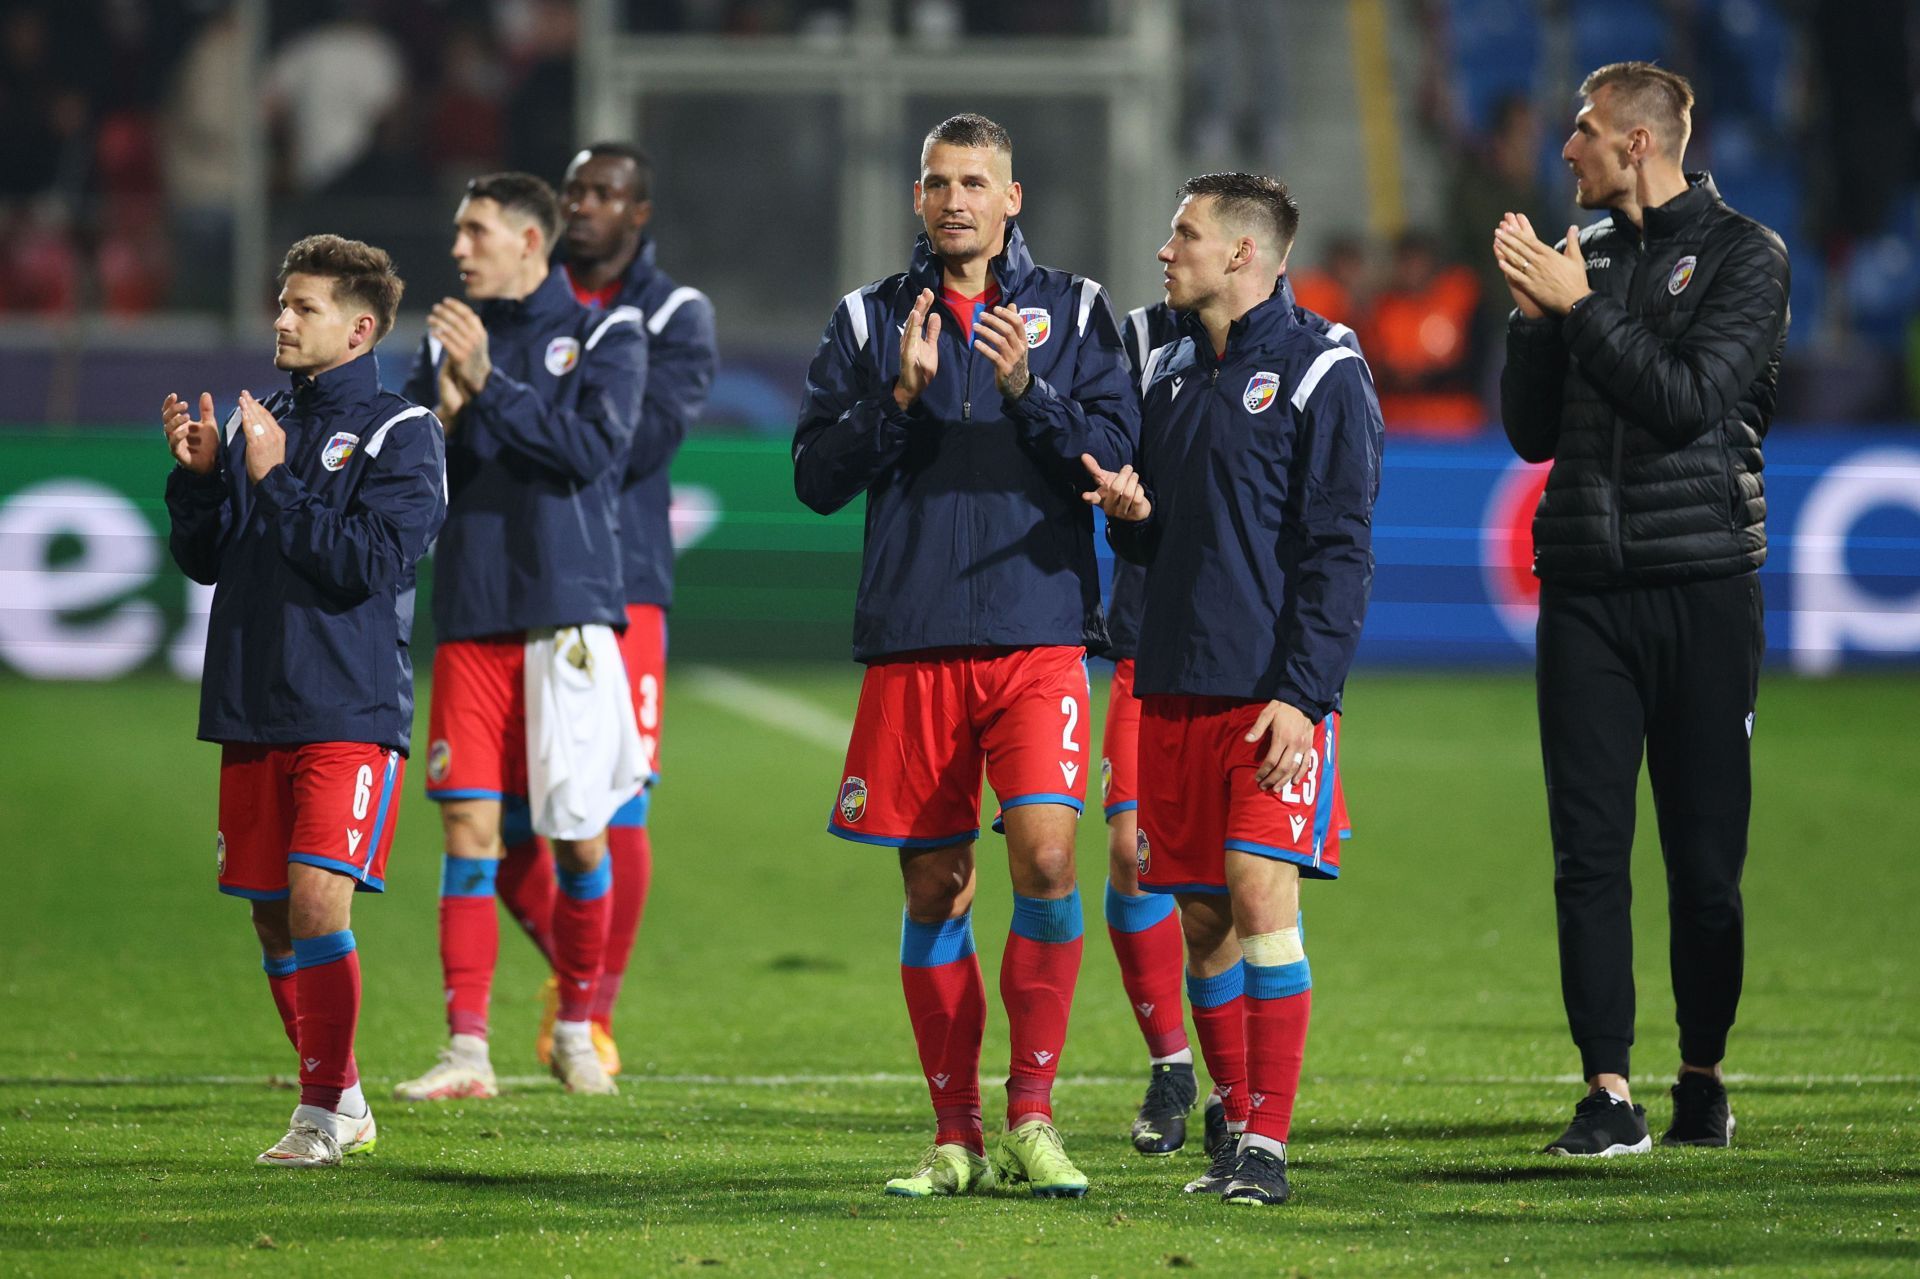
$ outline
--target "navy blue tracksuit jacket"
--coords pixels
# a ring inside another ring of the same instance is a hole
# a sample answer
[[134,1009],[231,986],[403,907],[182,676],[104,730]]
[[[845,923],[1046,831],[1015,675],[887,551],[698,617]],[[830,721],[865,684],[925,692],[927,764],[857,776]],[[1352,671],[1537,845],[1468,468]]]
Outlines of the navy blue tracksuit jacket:
[[339,741],[371,743],[407,753],[412,722],[413,684],[410,654],[416,567],[446,518],[443,434],[431,412],[381,389],[375,358],[369,353],[314,378],[300,377],[262,402],[287,435],[285,460],[254,485],[245,472],[246,441],[237,410],[228,418],[215,471],[204,477],[177,466],[165,483],[172,556],[189,578],[214,587],[201,691],[199,738],[211,741],[289,745]]
[[[1145,598],[1145,568],[1120,558],[1115,562],[1108,615],[1111,644],[1110,655],[1116,659],[1136,657]],[[1134,308],[1121,323],[1131,373],[1139,386],[1152,351],[1179,338],[1178,314],[1163,301],[1150,307]],[[1296,303],[1289,279],[1283,275],[1278,286],[1297,322],[1311,332],[1331,338],[1341,346],[1363,356],[1359,340],[1350,326],[1334,322]]]
[[1290,703],[1316,722],[1338,708],[1368,603],[1372,577],[1371,512],[1378,489],[1383,423],[1365,363],[1351,350],[1301,324],[1284,286],[1230,327],[1225,355],[1217,358],[1196,317],[1183,317],[1180,338],[1148,361],[1138,468],[1149,487],[1154,510],[1144,523],[1109,522],[1109,535],[1117,553],[1149,566],[1134,689],[1137,695],[1183,694]]
[[960,320],[943,309],[936,377],[909,409],[899,410],[892,397],[903,327],[921,289],[941,290],[940,264],[922,235],[909,270],[853,291],[836,307],[810,369],[793,448],[796,492],[809,507],[825,515],[866,493],[865,543],[854,630],[854,657],[862,661],[934,647],[1107,646],[1089,506],[1079,496],[1087,488],[1082,452],[1114,468],[1132,456],[1139,410],[1110,303],[1098,282],[1034,264],[1018,228],[1009,222],[1005,251],[990,264],[1003,303],[1020,309],[1027,325],[1031,387],[1013,402],[996,389],[994,365],[963,340]]
[[656,265],[656,245],[645,238],[622,283],[615,305],[635,307],[644,317],[648,344],[644,400],[620,490],[619,518],[626,602],[669,607],[672,601],[674,556],[669,517],[671,495],[668,471],[691,423],[702,411],[717,370],[718,359],[713,305],[702,291],[679,284]]
[[[626,625],[618,511],[619,488],[638,420],[647,372],[647,343],[639,312],[628,306],[601,312],[577,304],[562,271],[552,270],[524,300],[483,300],[475,307],[487,330],[492,370],[486,385],[448,430],[447,457],[450,497],[446,526],[435,551],[434,623],[439,640],[466,639],[551,627],[588,624]],[[405,392],[410,398],[437,405],[436,376],[444,351],[430,335],[417,353]]]

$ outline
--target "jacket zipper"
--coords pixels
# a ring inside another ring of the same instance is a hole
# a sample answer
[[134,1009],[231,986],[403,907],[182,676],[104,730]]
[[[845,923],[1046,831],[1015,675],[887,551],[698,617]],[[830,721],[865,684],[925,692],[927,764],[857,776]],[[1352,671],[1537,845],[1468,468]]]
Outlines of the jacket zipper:
[[[1613,414],[1611,466],[1611,504],[1609,524],[1611,567],[1614,572],[1625,572],[1623,521],[1624,494],[1623,477],[1624,442],[1625,424],[1618,414]],[[1644,248],[1644,228],[1635,243],[1635,261],[1629,274],[1625,297],[1629,303],[1636,296],[1640,275],[1647,258]]]

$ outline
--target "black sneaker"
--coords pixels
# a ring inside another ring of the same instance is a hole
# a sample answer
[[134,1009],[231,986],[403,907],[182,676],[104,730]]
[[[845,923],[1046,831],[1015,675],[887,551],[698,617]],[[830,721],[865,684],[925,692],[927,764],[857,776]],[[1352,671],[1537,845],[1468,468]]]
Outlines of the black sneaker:
[[1285,1203],[1290,1196],[1286,1160],[1263,1147],[1250,1146],[1240,1153],[1231,1179],[1222,1196],[1224,1202],[1242,1205],[1267,1206]]
[[1235,1140],[1235,1135],[1228,1130],[1223,1101],[1218,1095],[1210,1095],[1204,1107],[1203,1150],[1210,1157],[1223,1145],[1231,1145]]
[[1187,1115],[1197,1099],[1197,1086],[1191,1063],[1163,1063],[1153,1066],[1147,1091],[1131,1130],[1132,1145],[1141,1153],[1152,1156],[1168,1156],[1182,1148],[1186,1141]]
[[1599,1157],[1646,1153],[1652,1148],[1643,1106],[1617,1100],[1603,1090],[1596,1090],[1576,1105],[1574,1118],[1564,1133],[1545,1148],[1543,1152],[1566,1156]]
[[1222,1195],[1232,1180],[1240,1159],[1236,1140],[1230,1137],[1211,1149],[1208,1166],[1204,1173],[1184,1186],[1184,1193]]
[[1673,1105],[1673,1119],[1661,1142],[1663,1146],[1725,1147],[1729,1145],[1735,1126],[1725,1086],[1721,1081],[1697,1072],[1683,1072],[1671,1090]]

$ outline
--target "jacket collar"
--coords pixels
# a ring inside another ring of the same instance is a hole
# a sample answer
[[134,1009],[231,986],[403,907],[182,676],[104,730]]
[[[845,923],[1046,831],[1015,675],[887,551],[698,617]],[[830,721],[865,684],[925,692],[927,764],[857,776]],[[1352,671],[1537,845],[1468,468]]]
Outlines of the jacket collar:
[[484,299],[475,307],[482,321],[489,329],[498,324],[534,323],[560,315],[577,306],[563,271],[551,265],[546,276],[533,292],[521,299]]
[[[1035,266],[1016,219],[1009,219],[1006,225],[1006,239],[1003,251],[989,262],[989,271],[998,287],[1003,301],[1012,298],[1035,271]],[[930,288],[938,295],[941,287],[942,269],[939,258],[933,253],[928,236],[923,232],[917,237],[907,281],[913,295],[921,288]]]
[[[633,259],[620,277],[620,291],[623,296],[636,296],[649,285],[658,271],[656,260],[657,246],[651,237],[643,234]],[[570,261],[563,243],[556,251],[552,261],[553,272],[557,274],[567,267]]]
[[1688,189],[1659,207],[1643,210],[1643,231],[1646,242],[1669,238],[1677,234],[1721,200],[1710,173],[1701,171],[1687,175],[1689,184]]
[[292,374],[291,383],[294,407],[303,412],[324,412],[370,401],[382,391],[376,355],[371,351],[312,378],[302,373]]
[[1230,324],[1225,357],[1216,357],[1207,331],[1196,312],[1180,312],[1180,332],[1193,338],[1198,361],[1208,366],[1240,362],[1272,352],[1301,329],[1294,312],[1295,301],[1290,283],[1283,274],[1277,281],[1272,294]]

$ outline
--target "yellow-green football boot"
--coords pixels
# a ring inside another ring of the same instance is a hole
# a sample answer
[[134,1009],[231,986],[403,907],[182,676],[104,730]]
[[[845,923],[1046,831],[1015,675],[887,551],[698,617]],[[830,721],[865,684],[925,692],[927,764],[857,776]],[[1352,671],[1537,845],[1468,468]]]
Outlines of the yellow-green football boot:
[[958,1142],[931,1145],[920,1160],[917,1170],[912,1175],[890,1179],[885,1186],[886,1193],[906,1197],[950,1196],[986,1191],[995,1184],[994,1168],[984,1156],[976,1155]]

